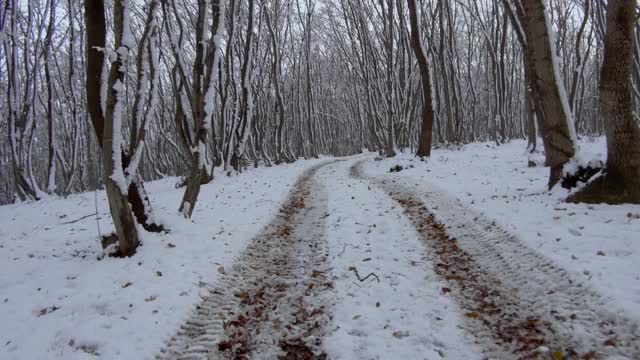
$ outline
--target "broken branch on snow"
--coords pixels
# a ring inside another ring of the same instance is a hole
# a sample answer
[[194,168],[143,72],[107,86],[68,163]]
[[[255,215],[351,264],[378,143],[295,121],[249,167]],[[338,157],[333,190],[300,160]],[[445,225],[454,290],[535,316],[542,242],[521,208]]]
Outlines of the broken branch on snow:
[[375,277],[375,278],[379,283],[380,281],[380,280],[378,276],[374,273],[372,272],[363,278],[360,276],[357,270],[354,266],[350,266],[349,269],[349,270],[354,272],[357,278],[360,282],[362,282],[366,280],[370,277]]

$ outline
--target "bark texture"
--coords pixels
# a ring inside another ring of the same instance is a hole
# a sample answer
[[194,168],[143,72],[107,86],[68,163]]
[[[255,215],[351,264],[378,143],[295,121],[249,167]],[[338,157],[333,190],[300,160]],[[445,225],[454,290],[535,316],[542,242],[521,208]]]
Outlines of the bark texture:
[[634,29],[636,18],[636,0],[609,0],[607,10],[607,20],[603,66],[601,71],[600,96],[600,106],[606,123],[607,153],[606,173],[591,183],[582,191],[571,197],[568,201],[594,203],[640,203],[640,130],[634,109],[634,103],[632,81],[634,41]]

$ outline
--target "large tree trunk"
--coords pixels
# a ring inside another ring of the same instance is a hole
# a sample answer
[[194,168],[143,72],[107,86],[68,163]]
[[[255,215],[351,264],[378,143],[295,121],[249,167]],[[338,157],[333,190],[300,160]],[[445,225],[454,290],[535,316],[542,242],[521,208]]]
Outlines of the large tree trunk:
[[[125,62],[129,51],[128,45],[123,40],[127,37],[123,34],[130,29],[125,28],[125,18],[129,16],[127,7],[128,5],[126,0],[114,2],[113,15],[114,19],[115,47],[117,55],[116,61],[112,64],[109,74],[107,91],[108,93],[104,119],[103,146],[102,151],[103,169],[102,176],[119,245],[118,252],[121,256],[132,256],[140,242],[135,219],[127,198],[127,190],[123,171],[121,135],[122,114],[124,99]],[[106,79],[102,78],[101,83]]]
[[408,0],[409,13],[410,17],[411,39],[411,45],[415,53],[420,71],[421,79],[423,100],[422,115],[422,123],[416,156],[423,157],[429,157],[431,153],[432,141],[432,133],[434,114],[431,90],[431,79],[429,65],[421,42],[416,4],[415,0]]
[[[132,256],[140,242],[134,211],[139,223],[148,225],[151,230],[160,231],[162,227],[154,224],[150,225],[150,205],[138,174],[131,174],[131,183],[127,186],[123,169],[129,165],[129,156],[123,153],[121,135],[122,113],[125,70],[123,64],[129,50],[123,42],[123,38],[129,38],[122,33],[127,30],[123,25],[125,17],[129,16],[126,2],[114,2],[114,19],[115,41],[118,56],[112,67],[107,81],[104,53],[98,50],[105,47],[106,39],[106,27],[104,3],[102,0],[85,2],[85,22],[87,30],[87,77],[86,81],[87,97],[87,106],[102,153],[103,167],[102,179],[104,183],[119,245],[118,254],[122,256]],[[102,90],[103,82],[107,82],[106,93]]]
[[[87,110],[94,129],[99,147],[103,149],[104,128],[105,116],[102,105],[107,94],[103,92],[100,85],[105,78],[107,70],[103,50],[106,45],[106,25],[104,5],[104,0],[85,1],[85,19],[87,47],[86,86]],[[164,230],[163,226],[153,222],[151,206],[141,178],[137,175],[133,180],[127,192],[127,198],[139,224],[147,231],[156,232]],[[125,168],[128,164],[128,156],[121,150],[122,163]]]
[[567,97],[555,58],[554,45],[551,41],[552,31],[551,24],[547,17],[544,0],[524,0],[524,17],[523,26],[527,41],[526,56],[532,70],[532,77],[533,93],[540,108],[538,119],[538,124],[543,140],[547,164],[550,168],[549,188],[553,187],[561,178],[563,165],[575,155],[575,133]]
[[600,86],[600,107],[606,122],[607,156],[606,173],[588,185],[585,189],[568,200],[576,202],[599,203],[640,203],[640,129],[634,113],[634,104],[632,82],[634,38],[634,28],[636,17],[636,0],[609,0],[607,8],[607,21],[604,45],[604,55]]

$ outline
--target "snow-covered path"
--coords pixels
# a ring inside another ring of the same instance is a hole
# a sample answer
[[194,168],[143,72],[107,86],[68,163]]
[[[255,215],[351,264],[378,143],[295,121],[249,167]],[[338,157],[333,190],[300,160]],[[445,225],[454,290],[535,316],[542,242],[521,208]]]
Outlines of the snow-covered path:
[[360,168],[365,159],[349,159],[314,166],[303,175],[293,188],[279,215],[252,242],[230,269],[221,270],[223,276],[159,357],[164,358],[236,358],[240,356],[261,359],[377,359],[400,358],[407,359],[554,358],[639,358],[640,338],[637,325],[622,314],[609,311],[603,298],[568,272],[529,248],[491,221],[452,200],[443,191],[426,189],[401,178],[367,177]]
[[[474,340],[463,328],[464,317],[452,300],[441,292],[445,284],[434,272],[419,236],[409,219],[403,215],[402,208],[384,193],[366,180],[357,179],[349,176],[353,160],[332,165],[317,175],[329,190],[329,215],[326,224],[337,301],[334,307],[333,330],[325,341],[325,348],[331,359],[482,359],[481,349],[473,344]],[[362,279],[371,273],[377,275],[364,281],[359,281],[354,269]]]
[[280,213],[250,244],[230,268],[219,270],[223,273],[203,301],[157,357],[163,359],[207,359],[247,357],[259,359],[272,359],[283,357],[289,359],[378,359],[401,358],[411,359],[430,358],[480,359],[480,349],[473,345],[473,338],[462,331],[463,317],[451,300],[441,294],[442,283],[431,269],[417,233],[400,208],[380,190],[370,188],[368,181],[352,178],[350,172],[354,159],[315,166],[306,172],[294,186]]

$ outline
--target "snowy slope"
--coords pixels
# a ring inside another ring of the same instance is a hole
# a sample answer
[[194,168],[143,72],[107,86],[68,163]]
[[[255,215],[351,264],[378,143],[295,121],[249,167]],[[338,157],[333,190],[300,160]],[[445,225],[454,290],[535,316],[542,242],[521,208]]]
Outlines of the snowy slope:
[[[208,283],[214,282],[222,267],[227,266],[257,232],[270,221],[296,178],[317,160],[269,168],[252,169],[236,177],[217,176],[213,183],[203,187],[192,220],[185,220],[177,211],[183,190],[174,188],[177,179],[167,179],[147,184],[156,214],[172,231],[168,234],[145,234],[143,245],[132,259],[98,259],[102,252],[99,242],[95,216],[65,224],[95,212],[94,193],[74,195],[64,199],[46,199],[41,201],[0,207],[0,351],[0,359],[88,359],[98,355],[106,359],[136,359],[151,358],[191,312]],[[107,203],[102,191],[97,196],[102,235],[112,230]]]
[[[410,179],[412,183],[433,191],[441,190],[475,210],[494,220],[503,228],[514,234],[531,248],[570,271],[589,284],[610,302],[611,306],[622,310],[630,317],[636,320],[640,319],[640,259],[640,205],[600,205],[568,204],[563,201],[567,194],[566,190],[558,189],[548,192],[546,188],[548,169],[543,167],[528,168],[524,141],[514,141],[508,144],[498,147],[491,143],[466,145],[460,150],[435,149],[429,161],[422,162],[409,153],[399,154],[396,158],[367,162],[364,167],[367,174],[391,178]],[[605,151],[604,138],[593,142],[582,142],[581,147],[583,152],[603,159]],[[405,169],[397,173],[389,173],[390,167],[401,164]]]

